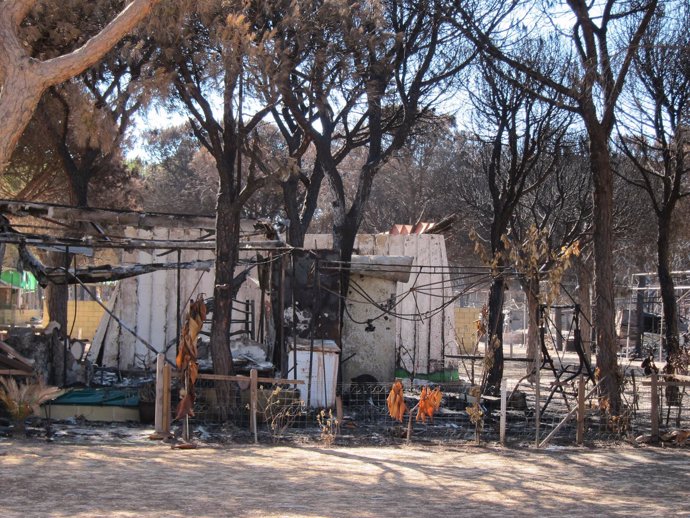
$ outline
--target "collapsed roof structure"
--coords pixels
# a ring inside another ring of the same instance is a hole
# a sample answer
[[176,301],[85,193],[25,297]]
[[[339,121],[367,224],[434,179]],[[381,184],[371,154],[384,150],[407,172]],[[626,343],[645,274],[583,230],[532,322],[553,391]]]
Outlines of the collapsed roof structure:
[[[396,375],[426,376],[452,368],[457,346],[453,323],[452,269],[448,266],[443,235],[423,233],[434,226],[425,223],[421,228],[396,228],[391,234],[361,235],[356,239],[356,254],[350,264],[342,264],[330,250],[330,235],[307,235],[305,250],[285,246],[270,222],[244,221],[242,225],[240,264],[236,273],[244,278],[235,302],[230,341],[239,347],[261,346],[265,361],[287,376],[289,351],[296,355],[299,340],[328,339],[339,343],[343,381],[366,375],[385,381]],[[126,370],[151,367],[160,351],[173,361],[187,300],[213,293],[214,217],[98,209],[0,200],[0,211],[6,218],[0,230],[0,242],[18,246],[22,267],[33,272],[41,283],[89,285],[93,283],[119,281],[110,301],[99,301],[106,311],[94,338],[88,358],[97,365]],[[57,267],[45,267],[36,257],[35,251],[48,249],[88,257]],[[348,296],[341,299],[339,277],[344,268],[352,274]]]

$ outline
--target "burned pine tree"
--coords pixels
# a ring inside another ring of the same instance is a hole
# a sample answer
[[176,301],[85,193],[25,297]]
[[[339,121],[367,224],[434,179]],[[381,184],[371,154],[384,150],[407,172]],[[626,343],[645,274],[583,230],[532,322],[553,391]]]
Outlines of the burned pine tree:
[[[151,50],[145,48],[144,42],[136,36],[127,36],[97,64],[63,84],[51,86],[46,89],[6,169],[6,174],[15,180],[7,183],[13,187],[11,195],[17,199],[52,201],[59,199],[85,208],[94,198],[103,206],[131,205],[131,173],[123,164],[122,144],[134,114],[141,106],[145,95],[142,83]],[[96,31],[103,17],[117,16],[112,5],[101,5],[102,11],[96,19],[89,17],[89,8],[66,10],[55,5],[46,5],[40,13],[31,13],[35,30],[27,33],[34,57],[47,61],[72,52],[82,43],[85,35]],[[63,335],[67,335],[67,286],[50,283],[47,290],[47,304],[51,319],[59,323]],[[74,259],[58,251],[45,253],[45,262],[53,267],[66,268]],[[65,27],[73,27],[75,31],[53,31],[48,21],[36,21],[39,14],[60,22]],[[90,186],[95,179],[99,180],[98,188],[90,192]]]
[[[3,2],[0,6],[0,66],[2,72],[0,95],[0,115],[5,124],[0,136],[0,170],[4,170],[18,141],[31,118],[45,90],[79,74],[96,63],[125,35],[147,16],[159,0],[132,0],[118,13],[114,13],[111,18],[97,21],[94,25],[97,29],[94,33],[82,32],[78,47],[47,59],[35,59],[33,45],[40,37],[36,39],[36,24],[24,23],[30,16],[35,20],[48,19],[33,8],[46,9],[44,5],[37,6],[37,1],[26,0],[11,2]],[[55,3],[54,7],[65,12],[73,11],[75,6],[66,7],[63,3]],[[92,12],[80,21],[95,21]]]
[[[458,173],[465,178],[461,196],[468,206],[473,207],[481,227],[476,238],[477,249],[485,262],[491,267],[491,282],[488,301],[487,360],[489,371],[484,389],[493,392],[499,390],[503,371],[503,310],[504,296],[507,289],[505,271],[511,266],[507,260],[506,236],[511,230],[511,224],[524,197],[533,192],[559,167],[569,119],[552,105],[541,100],[538,85],[531,83],[529,77],[504,65],[482,60],[468,93],[475,111],[473,145],[470,155],[460,164]],[[537,92],[524,88],[521,84],[530,84]]]
[[[158,48],[155,58],[158,65],[166,71],[167,89],[172,96],[170,102],[187,113],[190,127],[194,135],[213,158],[218,176],[218,189],[216,211],[216,250],[214,298],[210,344],[214,370],[218,374],[232,374],[234,370],[229,341],[233,297],[242,282],[234,278],[239,258],[240,221],[243,208],[253,194],[273,180],[255,164],[249,136],[269,110],[271,102],[248,114],[242,111],[246,108],[245,97],[252,94],[252,84],[245,80],[252,75],[252,67],[260,67],[267,52],[264,39],[271,29],[259,17],[252,18],[253,9],[241,2],[206,1],[172,7],[155,23],[161,30],[150,27]],[[218,384],[219,407],[225,412],[230,401],[230,385],[224,382]],[[215,95],[222,100],[220,114],[213,106]],[[242,154],[250,155],[250,166],[243,167]]]
[[[537,5],[535,1],[523,5],[517,2],[455,3],[458,11],[455,23],[482,53],[524,74],[542,90],[541,98],[559,108],[578,115],[587,133],[593,189],[593,252],[595,268],[594,286],[596,299],[595,322],[597,342],[597,363],[603,379],[603,388],[612,415],[619,415],[621,404],[617,357],[618,347],[615,330],[613,247],[614,185],[610,143],[622,92],[635,55],[640,50],[640,43],[661,3],[656,0],[637,2],[607,1],[595,4],[578,1],[568,1],[566,10],[555,4]],[[555,28],[568,26],[568,30],[553,31],[546,35],[534,35],[544,51],[536,62],[531,55],[524,56],[521,42],[525,40],[524,10],[532,7]],[[553,60],[548,49],[558,49],[558,56]]]
[[615,141],[628,163],[621,163],[617,172],[625,180],[647,194],[656,220],[657,271],[663,308],[665,346],[668,354],[668,369],[670,373],[688,369],[680,357],[679,317],[674,282],[671,271],[673,259],[672,248],[674,218],[681,200],[690,193],[687,189],[687,179],[690,174],[690,135],[688,123],[690,115],[690,67],[688,62],[690,19],[690,9],[684,5],[678,17],[668,20],[660,15],[655,17],[649,31],[642,39],[639,53],[634,56],[631,77],[632,88],[625,100],[631,109],[624,112],[618,123],[619,138]]
[[[508,260],[515,264],[521,285],[526,297],[528,321],[527,326],[527,358],[536,359],[538,350],[539,304],[549,304],[558,295],[561,278],[565,272],[564,268],[580,261],[580,255],[585,247],[589,248],[589,233],[591,229],[591,177],[587,173],[588,163],[575,135],[565,137],[555,155],[551,173],[543,183],[524,195],[511,219],[510,232],[505,238],[510,247]],[[531,374],[538,365],[529,363],[526,374]],[[541,281],[547,281],[546,293],[542,293]],[[578,270],[580,280],[585,281],[582,272]],[[584,289],[589,290],[589,283],[584,282]],[[589,311],[585,311],[584,320],[588,319]]]
[[[431,116],[443,95],[443,91],[455,81],[459,72],[466,67],[471,57],[458,34],[448,24],[443,7],[439,4],[409,0],[387,2],[310,4],[276,39],[281,64],[274,75],[283,106],[287,113],[284,123],[294,126],[291,132],[312,143],[315,155],[312,176],[316,182],[323,176],[327,182],[331,196],[333,246],[345,263],[350,262],[357,233],[362,223],[374,180],[383,166],[401,149],[420,122]],[[348,174],[347,162],[358,152],[362,158],[354,167],[354,174]],[[344,277],[340,293],[347,293],[348,282]],[[345,185],[354,182],[350,189]]]

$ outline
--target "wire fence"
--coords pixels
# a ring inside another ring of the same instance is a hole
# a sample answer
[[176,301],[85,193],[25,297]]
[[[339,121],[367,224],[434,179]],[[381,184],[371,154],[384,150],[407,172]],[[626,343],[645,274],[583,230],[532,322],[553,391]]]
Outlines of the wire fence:
[[[258,383],[256,395],[258,442],[288,442],[297,443],[321,441],[346,445],[372,445],[401,444],[409,440],[414,443],[500,443],[520,447],[585,444],[604,446],[622,442],[648,442],[653,434],[669,445],[685,445],[690,434],[690,382],[670,384],[660,375],[656,386],[636,368],[629,368],[624,379],[621,410],[614,416],[592,381],[588,381],[578,395],[580,377],[566,383],[558,383],[548,370],[541,370],[538,386],[534,379],[506,380],[505,404],[500,397],[479,396],[479,388],[468,381],[456,381],[437,384],[402,379],[405,410],[400,421],[391,417],[387,402],[394,381],[375,383],[364,382],[336,384],[311,383],[311,394],[318,394],[317,403],[327,402],[325,406],[307,405],[309,389],[306,385]],[[211,443],[251,442],[255,436],[251,430],[250,384],[242,382],[222,382],[210,379],[199,379],[195,385],[194,415],[188,419],[192,440]],[[438,387],[443,395],[431,419],[421,415],[417,410],[424,387]],[[142,385],[117,389],[150,402],[155,396],[155,385],[150,381]],[[169,412],[174,416],[180,392],[179,380],[173,378]],[[175,437],[183,437],[182,420],[174,420],[173,429]],[[219,394],[229,387],[230,400],[222,404]],[[509,371],[511,376],[517,374],[516,370]]]
[[[337,388],[335,393],[326,395],[327,407],[307,407],[304,395],[298,386],[259,384],[257,399],[258,438],[262,441],[330,439],[345,444],[365,444],[398,443],[409,438],[413,441],[502,442],[511,445],[524,446],[542,444],[575,444],[578,438],[578,379],[554,388],[554,381],[546,376],[540,379],[538,390],[535,382],[527,379],[513,385],[508,382],[504,414],[505,432],[501,433],[501,397],[478,397],[478,388],[461,381],[437,384],[443,395],[440,405],[431,419],[423,418],[416,411],[423,385],[403,380],[406,411],[401,422],[394,420],[389,414],[387,399],[393,382],[371,383],[347,383]],[[638,376],[626,376],[619,415],[612,415],[592,382],[587,382],[580,427],[582,443],[611,443],[634,440],[652,434],[652,407],[658,410],[659,436],[672,441],[679,430],[690,430],[690,395],[687,387],[681,387],[671,396],[667,387],[659,387],[658,405],[652,405],[652,394],[649,379]],[[250,416],[249,390],[236,383],[231,384],[231,404],[222,413],[218,402],[217,381],[199,380],[196,386],[195,416],[190,419],[191,430],[197,437],[223,440],[223,434],[232,429],[232,439],[249,438]],[[333,389],[314,382],[312,389],[319,393]]]

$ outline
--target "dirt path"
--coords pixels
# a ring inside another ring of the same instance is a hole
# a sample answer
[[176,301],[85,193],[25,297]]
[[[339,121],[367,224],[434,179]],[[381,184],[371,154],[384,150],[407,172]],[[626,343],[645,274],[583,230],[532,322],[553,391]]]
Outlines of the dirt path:
[[169,517],[243,516],[250,517],[314,517],[319,516],[390,517],[531,515],[548,516],[690,516],[690,450],[620,448],[612,450],[553,449],[545,451],[457,448],[343,448],[243,446],[179,451],[158,443],[144,446],[64,445],[4,440],[0,445],[0,515],[4,517],[50,516]]

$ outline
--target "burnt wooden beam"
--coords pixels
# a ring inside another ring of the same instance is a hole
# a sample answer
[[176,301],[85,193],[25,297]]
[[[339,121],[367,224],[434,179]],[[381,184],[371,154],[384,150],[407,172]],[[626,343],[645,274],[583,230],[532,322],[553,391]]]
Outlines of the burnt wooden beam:
[[55,284],[77,284],[81,282],[85,284],[120,280],[144,274],[166,270],[187,269],[210,271],[214,264],[214,260],[198,261],[179,263],[163,263],[137,264],[125,266],[115,266],[105,265],[73,270],[66,274],[64,269],[46,270],[46,276],[49,281]]
[[[89,238],[79,239],[63,238],[44,235],[26,234],[15,232],[0,232],[0,243],[17,244],[23,244],[27,246],[43,247],[48,246],[82,248],[111,248],[116,249],[147,250],[215,250],[216,240],[189,241],[185,240],[167,240],[124,238],[104,240],[100,240]],[[283,241],[245,241],[239,243],[238,250],[243,251],[288,249]]]
[[[94,208],[79,208],[63,205],[0,199],[0,213],[17,216],[43,218],[75,222],[80,222],[110,225],[116,224],[144,229],[165,228],[203,229],[210,230],[215,230],[215,215],[195,215],[160,213]],[[98,231],[94,227],[94,232]]]
[[0,360],[6,365],[12,368],[31,372],[34,367],[34,361],[19,354],[12,346],[0,340]]

